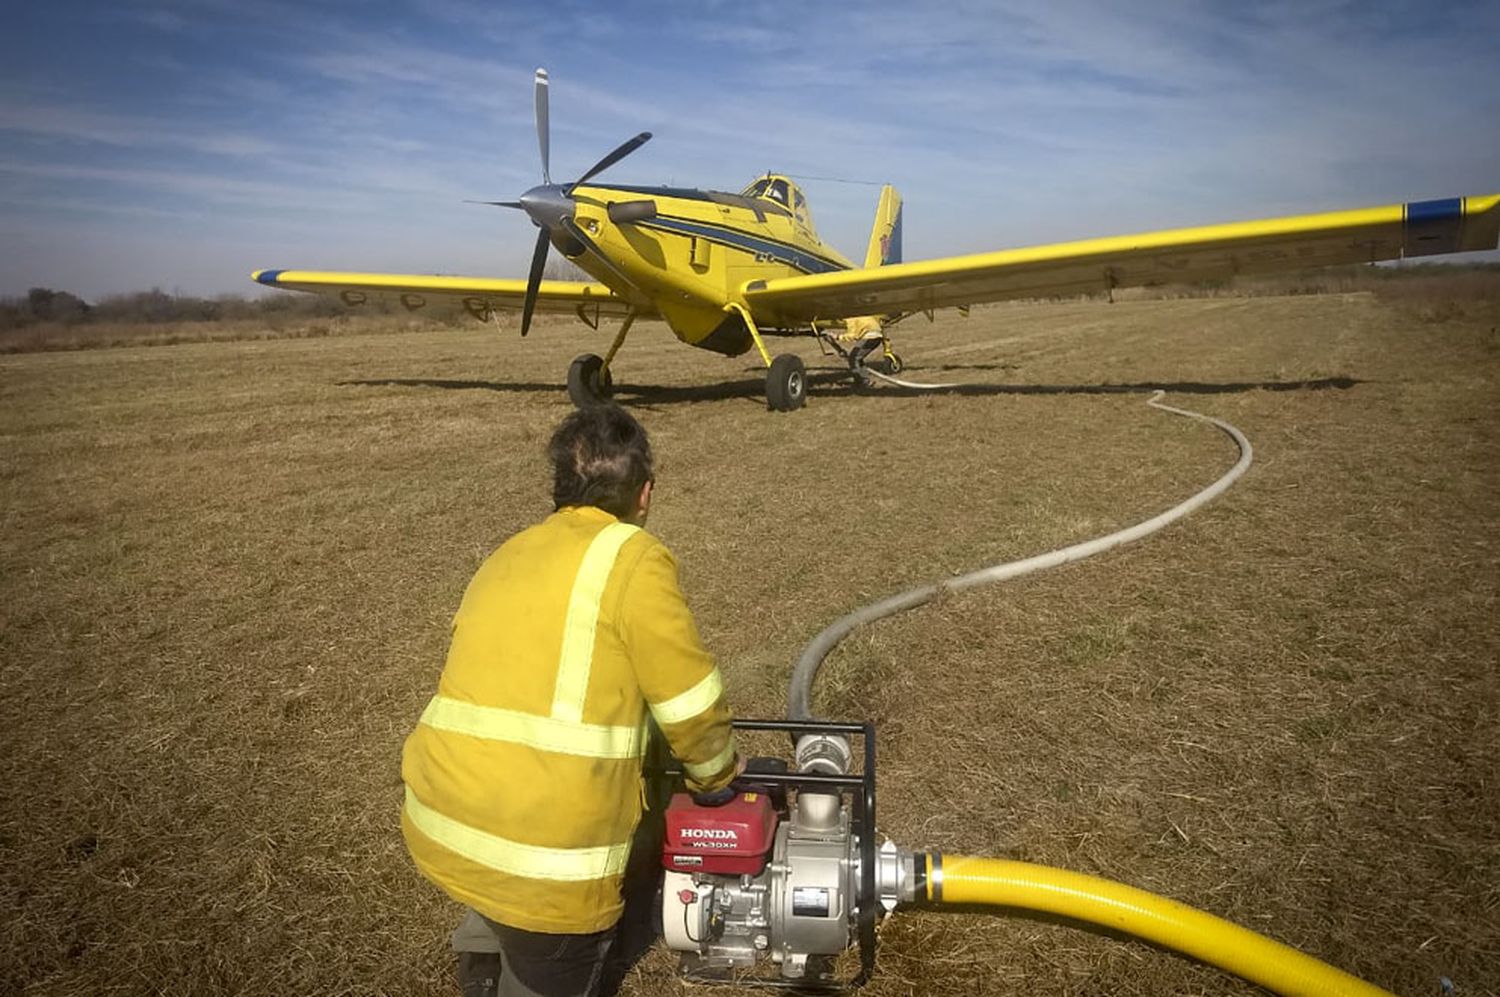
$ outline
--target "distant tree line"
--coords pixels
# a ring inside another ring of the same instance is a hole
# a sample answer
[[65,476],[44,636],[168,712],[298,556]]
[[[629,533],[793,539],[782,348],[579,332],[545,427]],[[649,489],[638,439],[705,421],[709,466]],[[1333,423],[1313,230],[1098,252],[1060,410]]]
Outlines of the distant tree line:
[[[270,319],[289,320],[327,318],[350,315],[352,311],[336,298],[319,294],[277,293],[250,298],[234,294],[206,297],[168,293],[157,287],[150,290],[103,297],[94,305],[70,292],[35,286],[22,297],[0,297],[0,330],[12,330],[40,324],[77,325],[99,323],[154,324]],[[593,281],[590,276],[566,259],[550,259],[543,273],[546,280]],[[404,310],[391,304],[372,300],[358,309],[365,314],[405,314]]]
[[210,322],[271,318],[307,318],[330,317],[347,313],[348,309],[336,299],[306,294],[275,294],[252,299],[237,295],[206,297],[168,293],[160,289],[107,296],[92,304],[69,292],[36,286],[20,297],[0,297],[0,330],[17,329],[40,324],[82,325],[100,323],[161,324],[179,322]]

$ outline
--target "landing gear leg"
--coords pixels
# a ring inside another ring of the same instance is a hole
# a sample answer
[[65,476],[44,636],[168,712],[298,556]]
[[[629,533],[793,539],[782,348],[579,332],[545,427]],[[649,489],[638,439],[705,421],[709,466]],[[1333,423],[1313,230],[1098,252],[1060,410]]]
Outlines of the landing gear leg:
[[601,358],[593,354],[580,355],[570,366],[567,379],[568,393],[575,406],[581,408],[603,403],[612,395],[613,383],[609,365],[618,353],[633,323],[636,314],[632,311],[627,314],[605,357]]
[[781,354],[773,360],[749,311],[734,301],[725,305],[725,310],[739,315],[744,322],[763,360],[767,364],[766,395],[769,408],[776,411],[791,411],[801,407],[806,401],[806,376],[804,362],[795,354]]
[[623,344],[636,316],[635,311],[629,311],[625,317],[612,343],[603,360],[604,371],[608,372],[610,365]]

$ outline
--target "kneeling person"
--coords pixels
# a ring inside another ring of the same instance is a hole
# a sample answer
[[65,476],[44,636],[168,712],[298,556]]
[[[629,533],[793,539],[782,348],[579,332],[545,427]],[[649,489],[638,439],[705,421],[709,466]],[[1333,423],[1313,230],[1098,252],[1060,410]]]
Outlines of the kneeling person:
[[623,409],[606,405],[574,412],[559,426],[548,447],[554,473],[554,514],[511,538],[484,562],[464,593],[438,689],[405,745],[402,770],[407,790],[401,824],[410,853],[421,872],[473,912],[455,937],[455,947],[501,952],[501,960],[460,956],[460,976],[466,992],[480,993],[497,977],[500,994],[574,995],[596,993],[614,928],[622,913],[621,880],[641,808],[641,768],[649,712],[687,773],[690,790],[707,792],[727,785],[736,773],[737,759],[719,670],[703,646],[678,584],[675,560],[663,544],[643,530],[654,488],[651,450],[643,427]]

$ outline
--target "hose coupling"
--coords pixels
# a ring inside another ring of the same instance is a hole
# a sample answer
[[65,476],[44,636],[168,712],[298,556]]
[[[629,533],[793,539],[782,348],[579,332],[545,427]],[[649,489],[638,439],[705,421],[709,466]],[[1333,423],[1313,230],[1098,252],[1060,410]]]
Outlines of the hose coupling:
[[876,891],[882,908],[888,913],[893,911],[899,903],[911,903],[918,899],[915,881],[915,855],[912,850],[900,848],[888,838],[876,854]]
[[836,775],[849,774],[852,756],[848,738],[839,735],[821,734],[807,734],[798,739],[795,754],[796,769],[805,772],[819,772]]

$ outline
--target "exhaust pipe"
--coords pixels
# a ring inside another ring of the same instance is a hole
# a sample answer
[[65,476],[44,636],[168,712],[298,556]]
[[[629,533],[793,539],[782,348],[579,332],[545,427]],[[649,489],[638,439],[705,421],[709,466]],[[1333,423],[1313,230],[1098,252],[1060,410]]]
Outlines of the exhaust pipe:
[[616,224],[629,224],[649,220],[657,216],[657,205],[654,200],[644,199],[609,204],[607,210],[609,219]]

